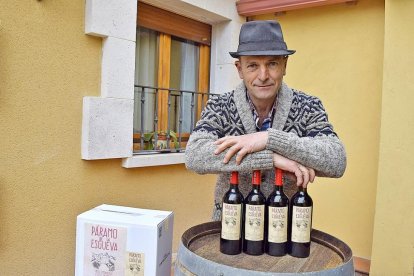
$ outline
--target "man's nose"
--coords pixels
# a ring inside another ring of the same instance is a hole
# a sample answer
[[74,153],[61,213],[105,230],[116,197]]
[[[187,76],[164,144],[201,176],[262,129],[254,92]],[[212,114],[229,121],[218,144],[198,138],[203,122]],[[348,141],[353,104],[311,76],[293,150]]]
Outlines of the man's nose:
[[260,66],[259,73],[258,77],[260,81],[266,81],[268,78],[268,68],[265,66]]

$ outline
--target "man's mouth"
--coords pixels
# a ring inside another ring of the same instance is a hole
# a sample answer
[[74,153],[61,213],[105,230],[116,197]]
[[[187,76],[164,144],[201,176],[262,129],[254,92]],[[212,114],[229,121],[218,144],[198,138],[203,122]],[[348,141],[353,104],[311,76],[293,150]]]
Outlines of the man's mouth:
[[264,88],[269,87],[274,85],[272,84],[267,84],[263,85],[253,85],[260,88]]

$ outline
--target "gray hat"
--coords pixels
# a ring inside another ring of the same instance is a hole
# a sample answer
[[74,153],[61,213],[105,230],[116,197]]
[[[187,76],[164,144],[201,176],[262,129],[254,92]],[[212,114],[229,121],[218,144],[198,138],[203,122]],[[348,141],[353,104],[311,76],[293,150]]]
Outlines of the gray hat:
[[273,56],[290,55],[296,52],[295,50],[288,50],[283,38],[281,27],[278,22],[269,20],[270,21],[251,21],[243,24],[240,31],[239,44],[237,52],[229,52],[232,57],[237,58],[240,56],[247,56],[268,55]]

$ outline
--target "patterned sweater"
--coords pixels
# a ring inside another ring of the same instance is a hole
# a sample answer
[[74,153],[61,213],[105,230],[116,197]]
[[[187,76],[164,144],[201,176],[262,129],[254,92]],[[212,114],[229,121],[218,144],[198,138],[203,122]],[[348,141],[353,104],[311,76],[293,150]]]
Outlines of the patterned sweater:
[[[240,165],[236,165],[235,156],[226,164],[222,163],[227,150],[218,155],[214,154],[215,147],[214,141],[225,136],[234,136],[252,133],[256,131],[253,115],[246,96],[246,88],[242,82],[234,91],[211,97],[202,113],[201,118],[192,132],[186,148],[186,164],[187,168],[201,174],[212,173],[219,174],[215,190],[215,202],[213,210],[213,220],[220,220],[222,197],[229,187],[230,171],[239,171],[239,189],[245,197],[250,192],[252,171],[260,169],[262,173],[262,182],[261,189],[266,197],[273,191],[274,181],[273,152],[279,154],[315,170],[317,176],[334,177],[342,177],[346,167],[346,155],[344,147],[334,131],[321,102],[318,98],[290,88],[284,82],[277,95],[276,112],[274,116],[272,127],[267,130],[269,135],[265,150],[246,155]],[[284,189],[288,196],[292,195],[296,188],[293,184],[285,182]]]

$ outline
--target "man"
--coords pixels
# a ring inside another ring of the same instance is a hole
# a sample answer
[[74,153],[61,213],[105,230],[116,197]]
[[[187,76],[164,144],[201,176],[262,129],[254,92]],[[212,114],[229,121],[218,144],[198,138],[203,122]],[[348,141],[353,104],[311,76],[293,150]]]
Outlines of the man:
[[[231,171],[239,171],[239,188],[245,197],[251,188],[251,171],[262,170],[262,182],[261,189],[267,198],[273,189],[274,181],[274,167],[282,169],[295,180],[297,185],[305,187],[317,176],[334,177],[342,177],[346,166],[346,155],[343,145],[334,131],[321,102],[318,98],[290,88],[283,83],[288,57],[296,51],[287,49],[279,23],[274,21],[253,21],[242,24],[237,52],[230,52],[231,56],[238,59],[235,63],[240,77],[243,81],[234,91],[210,98],[202,115],[191,135],[186,148],[186,167],[201,174],[208,173],[219,173],[215,193],[214,220],[219,220],[221,216],[221,200],[229,185],[229,176]],[[286,185],[285,189],[288,195],[292,195],[295,189],[293,185]]]

